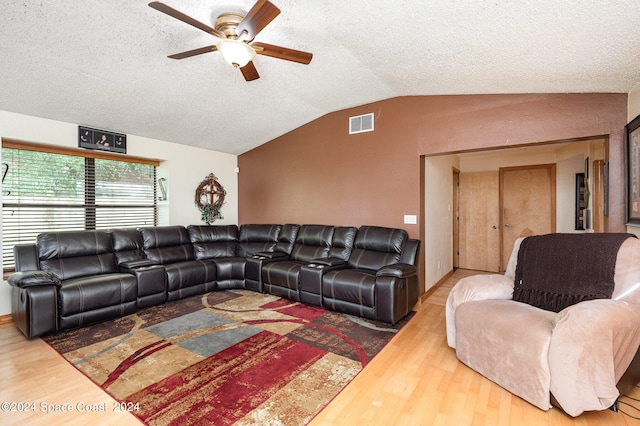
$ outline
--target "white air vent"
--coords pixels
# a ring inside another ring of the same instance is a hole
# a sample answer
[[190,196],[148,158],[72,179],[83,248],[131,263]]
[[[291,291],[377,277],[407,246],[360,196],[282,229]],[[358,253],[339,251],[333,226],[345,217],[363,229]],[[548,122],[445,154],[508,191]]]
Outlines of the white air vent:
[[362,115],[350,117],[349,122],[349,134],[353,134],[372,131],[374,130],[374,114],[372,113]]

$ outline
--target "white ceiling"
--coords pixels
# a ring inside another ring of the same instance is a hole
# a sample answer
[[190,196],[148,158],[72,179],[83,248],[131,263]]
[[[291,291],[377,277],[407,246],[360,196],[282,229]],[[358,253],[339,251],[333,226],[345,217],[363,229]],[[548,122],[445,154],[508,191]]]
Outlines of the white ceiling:
[[[0,15],[0,109],[237,154],[249,150],[332,111],[399,96],[454,94],[575,92],[629,92],[640,80],[640,0],[428,0],[270,0],[283,11],[255,40],[314,53],[310,66],[258,55],[254,62],[262,78],[248,83],[215,52],[181,60],[167,59],[167,55],[215,43],[216,38],[147,6],[148,0],[14,0],[3,2]],[[220,12],[249,10],[255,0],[163,0],[169,5],[211,26]]]

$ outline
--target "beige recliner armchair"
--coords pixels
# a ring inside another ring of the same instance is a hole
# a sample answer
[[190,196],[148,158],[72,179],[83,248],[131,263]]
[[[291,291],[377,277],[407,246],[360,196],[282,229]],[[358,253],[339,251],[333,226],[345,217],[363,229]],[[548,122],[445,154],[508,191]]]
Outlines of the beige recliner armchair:
[[[504,275],[490,274],[471,276],[460,280],[451,291],[446,306],[447,345],[455,349],[459,360],[509,391],[543,410],[558,406],[571,416],[577,416],[586,411],[606,409],[614,405],[622,390],[621,384],[634,386],[639,378],[640,355],[636,356],[640,343],[640,240],[631,236],[623,241],[617,250],[590,247],[582,243],[603,234],[553,234],[549,238],[561,238],[556,236],[576,235],[575,253],[569,254],[579,263],[585,262],[588,266],[600,264],[595,259],[613,258],[613,291],[610,297],[579,301],[556,312],[513,300],[515,278],[527,262],[527,256],[518,257],[524,238],[517,240]],[[564,278],[559,283],[561,288]]]

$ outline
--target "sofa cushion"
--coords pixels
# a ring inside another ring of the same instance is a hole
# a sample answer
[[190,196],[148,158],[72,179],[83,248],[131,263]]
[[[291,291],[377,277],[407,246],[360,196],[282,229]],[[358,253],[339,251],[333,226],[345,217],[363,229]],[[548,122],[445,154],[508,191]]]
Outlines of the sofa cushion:
[[224,257],[236,257],[238,241],[238,229],[236,225],[209,226],[199,225],[192,225],[188,227],[189,237],[194,249],[196,259],[200,260]]
[[614,278],[617,255],[619,248],[626,239],[634,236],[630,234],[603,233],[599,234],[551,234],[528,237],[521,242],[517,262],[513,296],[514,300],[554,312],[559,312],[565,308],[582,301],[597,299],[610,299],[614,289]]
[[112,252],[112,244],[110,234],[104,231],[66,231],[64,232],[48,232],[42,233],[37,236],[37,247],[40,260],[45,260],[74,257],[87,256]]
[[456,331],[456,354],[460,361],[509,391],[543,410],[550,409],[550,392],[551,374],[549,368],[548,355],[557,314],[522,303],[515,303],[510,300],[481,300],[464,303],[458,307],[455,313]]
[[314,259],[328,257],[329,251],[331,246],[334,230],[334,226],[312,225],[303,225],[298,232],[295,243],[290,256],[292,260],[304,262],[309,262]]
[[298,233],[301,225],[291,224],[286,224],[282,226],[282,227],[278,236],[278,240],[274,250],[276,252],[284,253],[288,255],[290,254],[292,250]]
[[348,262],[350,268],[357,268],[366,269],[375,271],[386,265],[394,264],[399,262],[403,248],[408,236],[405,230],[389,228],[369,226],[362,226],[357,232],[354,244],[354,248]]
[[358,305],[370,307],[375,307],[375,289],[376,279],[375,275],[371,274],[366,270],[350,269],[344,269],[342,270],[330,271],[325,274],[322,285],[322,293],[324,298],[335,299]]
[[335,229],[328,257],[340,259],[344,261],[348,260],[352,251],[357,231],[357,227],[352,227],[338,226],[340,227],[335,227]]
[[238,256],[243,257],[250,257],[260,252],[270,252],[274,250],[278,241],[278,238],[282,229],[282,225],[276,224],[245,224],[240,226],[239,233]]
[[137,297],[137,282],[135,276],[128,274],[124,274],[117,273],[113,274],[106,274],[95,276],[77,278],[65,281],[59,290],[59,302],[60,316],[63,317],[75,314],[135,301]]
[[227,257],[215,259],[214,263],[216,268],[216,281],[235,280],[243,280],[245,277],[245,272],[246,258],[242,257]]
[[130,228],[128,229],[114,229],[109,231],[111,235],[113,247],[118,265],[125,262],[139,261],[146,258],[143,249],[143,243],[141,233],[136,229]]
[[103,231],[67,231],[38,234],[36,243],[39,257],[41,270],[54,273],[62,280],[85,276],[90,276],[117,272],[115,257],[112,251],[112,243],[110,233]]
[[139,228],[143,239],[143,246],[146,257],[155,261],[160,264],[166,264],[194,260],[195,257],[187,229],[182,226],[166,226],[162,227],[151,227]]
[[167,281],[167,289],[169,292],[195,286],[206,283],[210,283],[216,281],[216,264],[212,261],[187,261],[183,262],[176,262],[165,266]]
[[262,270],[263,282],[266,284],[274,285],[287,288],[293,290],[298,290],[299,276],[301,268],[305,263],[297,261],[284,260],[264,264]]

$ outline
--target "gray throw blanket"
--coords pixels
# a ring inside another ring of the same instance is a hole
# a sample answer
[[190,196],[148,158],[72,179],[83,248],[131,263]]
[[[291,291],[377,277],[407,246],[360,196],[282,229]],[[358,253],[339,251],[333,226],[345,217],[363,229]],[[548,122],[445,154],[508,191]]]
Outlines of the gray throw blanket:
[[611,298],[614,288],[614,277],[617,254],[621,245],[628,237],[636,237],[632,234],[614,233],[589,233],[587,234],[551,234],[528,237],[523,240],[519,249],[515,277],[513,300],[523,302],[550,311],[557,312],[576,303],[586,300]]

